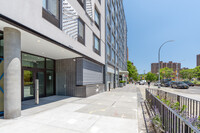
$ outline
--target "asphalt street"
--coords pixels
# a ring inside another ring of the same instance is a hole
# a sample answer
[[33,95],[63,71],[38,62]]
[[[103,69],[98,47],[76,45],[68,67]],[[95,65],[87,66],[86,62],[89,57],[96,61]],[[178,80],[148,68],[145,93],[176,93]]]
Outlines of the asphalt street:
[[[200,88],[199,86],[195,86],[193,87],[189,87],[189,89],[177,89],[169,87],[161,87],[161,91],[162,90],[176,94],[187,97],[200,101]],[[149,88],[148,87],[147,85],[136,85],[143,93],[144,96],[145,88]],[[152,83],[150,87],[151,88],[157,89],[158,87],[153,85]]]

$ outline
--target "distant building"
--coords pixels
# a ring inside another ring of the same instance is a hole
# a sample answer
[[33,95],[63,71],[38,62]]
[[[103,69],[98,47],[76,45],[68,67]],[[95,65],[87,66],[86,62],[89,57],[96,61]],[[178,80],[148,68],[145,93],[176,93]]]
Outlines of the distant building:
[[182,67],[184,68],[181,68],[181,70],[185,70],[190,69],[186,67]]
[[200,54],[198,55],[197,56],[197,66],[200,66]]
[[[178,63],[170,61],[168,63],[164,62],[161,61],[160,64],[160,69],[165,68],[165,67],[172,68],[175,73],[176,71],[177,69],[178,71],[178,73],[181,69],[181,63]],[[159,67],[158,63],[152,63],[151,66],[151,72],[157,74],[158,72],[158,68],[159,70],[158,65]]]

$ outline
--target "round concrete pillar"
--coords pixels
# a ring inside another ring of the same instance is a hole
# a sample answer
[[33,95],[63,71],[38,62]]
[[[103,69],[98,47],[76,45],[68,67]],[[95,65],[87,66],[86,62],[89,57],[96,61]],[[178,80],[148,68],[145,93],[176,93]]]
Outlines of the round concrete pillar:
[[15,118],[21,116],[21,35],[20,31],[17,30],[12,28],[5,27],[4,30],[4,118],[6,119],[10,119]]

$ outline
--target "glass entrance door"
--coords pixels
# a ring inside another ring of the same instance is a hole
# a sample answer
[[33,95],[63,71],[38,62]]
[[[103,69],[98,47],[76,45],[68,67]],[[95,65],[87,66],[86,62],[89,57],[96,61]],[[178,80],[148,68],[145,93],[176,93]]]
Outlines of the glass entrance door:
[[45,90],[44,92],[45,88],[44,90],[45,86],[44,73],[43,71],[39,71],[35,73],[36,75],[36,79],[40,80],[39,81],[39,93],[40,97],[44,97],[45,95]]
[[44,90],[45,86],[44,73],[43,71],[29,70],[23,70],[23,97],[24,101],[26,99],[33,99],[35,95],[35,79],[39,79],[39,91],[40,97],[46,96],[45,95],[45,90],[44,92],[45,88]]
[[24,70],[23,73],[23,85],[24,91],[23,89],[24,94],[23,95],[23,99],[29,99],[34,97],[34,72],[30,70]]

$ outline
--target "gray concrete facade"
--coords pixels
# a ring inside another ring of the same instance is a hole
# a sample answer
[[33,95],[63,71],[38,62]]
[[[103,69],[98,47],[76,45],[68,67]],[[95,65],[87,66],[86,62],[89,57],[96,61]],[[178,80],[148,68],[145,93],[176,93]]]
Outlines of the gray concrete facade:
[[[56,94],[59,95],[69,96],[82,97],[86,97],[100,93],[104,91],[103,76],[103,66],[101,66],[86,59],[82,58],[77,58],[75,59],[68,59],[56,60]],[[88,74],[83,72],[87,70]],[[89,81],[87,79],[92,82],[88,82],[90,83],[85,82],[85,81]],[[86,67],[88,66],[90,67],[88,68]],[[87,84],[83,84],[84,83],[88,83]],[[94,67],[91,67],[89,66],[93,66]],[[93,78],[94,80],[90,79]],[[93,68],[95,67],[96,65],[96,68]],[[96,71],[99,70],[99,72]],[[78,84],[81,83],[83,83],[82,84]]]
[[17,30],[12,28],[6,27],[4,29],[4,118],[7,119],[15,118],[20,116],[21,114],[21,35],[20,31]]

